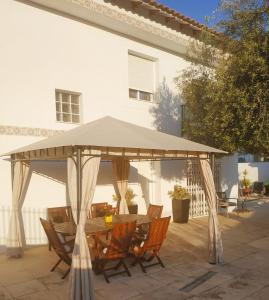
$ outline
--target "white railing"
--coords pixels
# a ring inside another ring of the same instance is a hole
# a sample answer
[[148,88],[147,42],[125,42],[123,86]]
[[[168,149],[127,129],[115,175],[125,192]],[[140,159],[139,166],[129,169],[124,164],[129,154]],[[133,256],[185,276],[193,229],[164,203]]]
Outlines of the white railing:
[[6,238],[7,238],[9,222],[11,210],[10,211],[10,207],[0,206],[0,245],[5,245],[6,243]]
[[[26,207],[22,209],[22,213],[24,225],[24,229],[26,241],[26,245],[39,245],[47,243],[47,239],[43,229],[41,226],[39,218],[46,218],[47,214],[47,208],[32,208]],[[7,235],[8,233],[9,221],[11,213],[11,208],[7,206],[0,206],[0,246],[6,244]]]

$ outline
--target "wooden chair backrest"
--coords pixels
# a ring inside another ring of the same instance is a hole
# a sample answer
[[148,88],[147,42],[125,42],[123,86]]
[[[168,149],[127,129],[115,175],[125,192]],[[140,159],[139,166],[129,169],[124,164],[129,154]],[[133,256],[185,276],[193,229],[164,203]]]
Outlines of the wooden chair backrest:
[[166,237],[167,232],[171,217],[165,217],[163,218],[157,218],[153,219],[149,229],[148,237],[143,246],[142,245],[143,253],[144,253],[149,250],[154,250],[152,251],[158,252],[160,249]]
[[48,219],[54,223],[58,223],[69,222],[72,220],[72,215],[71,206],[65,206],[63,207],[57,207],[47,208],[47,211]]
[[121,223],[117,224],[116,223],[112,231],[110,243],[107,249],[106,255],[105,255],[107,259],[112,259],[124,257],[127,255],[136,227],[136,221],[132,221],[134,222]]
[[112,209],[112,206],[107,203],[109,202],[104,202],[100,203],[95,203],[91,205],[91,217],[93,218],[97,217],[101,217],[105,216],[107,208],[108,209]]
[[66,250],[55,230],[51,221],[43,220],[45,219],[40,218],[40,221],[44,230],[51,245],[55,251],[58,256],[65,262],[69,265],[71,264],[71,259]]
[[219,200],[226,200],[227,198],[226,193],[224,192],[217,192],[217,196]]
[[147,215],[153,218],[160,218],[162,213],[163,208],[164,207],[160,205],[156,205],[150,204],[147,211]]

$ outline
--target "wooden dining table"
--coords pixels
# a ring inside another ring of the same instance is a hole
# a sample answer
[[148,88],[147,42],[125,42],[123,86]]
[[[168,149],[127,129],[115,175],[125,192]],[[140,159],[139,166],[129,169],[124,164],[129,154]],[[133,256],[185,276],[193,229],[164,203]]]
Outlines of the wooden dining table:
[[[138,226],[151,223],[152,219],[152,218],[147,215],[131,214],[121,214],[119,215],[113,215],[112,218],[112,223],[106,223],[105,221],[105,217],[98,217],[90,219],[87,220],[85,226],[85,233],[88,235],[94,235],[99,233],[111,231],[114,227],[115,224],[136,221]],[[66,222],[62,223],[55,223],[53,224],[56,232],[66,236],[70,236],[75,235],[76,231],[76,225],[72,222]]]

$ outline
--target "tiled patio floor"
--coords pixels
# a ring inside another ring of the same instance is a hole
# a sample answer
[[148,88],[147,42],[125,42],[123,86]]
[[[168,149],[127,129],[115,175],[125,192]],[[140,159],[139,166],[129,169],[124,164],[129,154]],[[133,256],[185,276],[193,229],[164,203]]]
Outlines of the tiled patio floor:
[[[258,299],[269,299],[269,203],[263,201],[256,203],[249,204],[253,211],[239,214],[230,214],[229,218],[220,215],[223,237],[225,257],[225,264],[220,266],[211,265],[207,263],[207,218],[192,219],[188,224],[171,224],[170,226],[168,238],[162,250],[162,258],[167,268],[163,269],[158,266],[148,269],[148,274],[143,274],[138,266],[131,268],[132,277],[128,278],[123,275],[111,278],[111,284],[106,284],[102,276],[95,277],[95,288],[97,300],[106,299],[114,300],[119,299],[147,300],[216,299],[236,300],[241,299],[251,300]],[[67,300],[68,278],[61,281],[59,271],[50,274],[49,269],[56,259],[54,252],[48,252],[47,247],[42,246],[26,250],[24,259],[7,259],[4,255],[0,255],[0,300],[8,299],[41,300]],[[213,276],[196,287],[192,286],[184,292],[179,290],[205,274]],[[67,270],[63,264],[62,271]]]

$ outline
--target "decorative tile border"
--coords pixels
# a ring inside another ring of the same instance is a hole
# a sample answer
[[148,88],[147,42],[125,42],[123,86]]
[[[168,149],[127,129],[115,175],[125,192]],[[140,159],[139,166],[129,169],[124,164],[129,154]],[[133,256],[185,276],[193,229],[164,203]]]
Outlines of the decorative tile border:
[[10,126],[0,125],[0,135],[7,135],[26,136],[35,136],[37,137],[42,136],[46,137],[55,135],[65,132],[62,130],[56,130],[40,128],[22,127],[14,126]]
[[166,39],[180,44],[185,43],[185,47],[189,43],[192,38],[187,36],[184,34],[147,19],[141,16],[136,15],[123,9],[124,8],[115,7],[110,4],[106,3],[103,4],[94,0],[67,0],[70,2],[94,12],[98,13],[132,26],[141,29],[150,33]]

